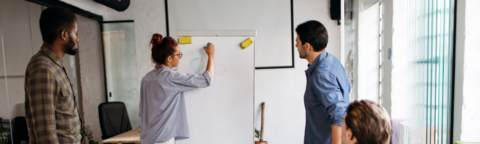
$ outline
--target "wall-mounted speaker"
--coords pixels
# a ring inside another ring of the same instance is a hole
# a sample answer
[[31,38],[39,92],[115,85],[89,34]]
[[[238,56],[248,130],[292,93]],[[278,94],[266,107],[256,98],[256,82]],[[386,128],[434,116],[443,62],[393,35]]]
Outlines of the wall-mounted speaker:
[[337,20],[338,22],[341,18],[341,0],[330,0],[330,15],[332,20]]

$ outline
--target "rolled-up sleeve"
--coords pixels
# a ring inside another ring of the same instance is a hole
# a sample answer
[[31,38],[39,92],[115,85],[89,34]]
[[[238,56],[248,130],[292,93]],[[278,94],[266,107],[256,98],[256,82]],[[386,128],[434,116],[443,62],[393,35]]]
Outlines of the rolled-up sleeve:
[[314,80],[314,91],[317,98],[322,102],[325,107],[324,112],[329,115],[328,116],[332,122],[332,124],[338,125],[339,126],[343,126],[342,122],[346,112],[346,109],[347,103],[343,101],[343,95],[339,85],[335,76],[331,74],[323,74],[318,77],[318,78]]
[[172,75],[171,80],[173,83],[177,91],[182,92],[192,90],[198,88],[205,88],[211,85],[212,79],[210,73],[207,71],[206,71],[202,74],[191,74],[179,72],[174,72]]

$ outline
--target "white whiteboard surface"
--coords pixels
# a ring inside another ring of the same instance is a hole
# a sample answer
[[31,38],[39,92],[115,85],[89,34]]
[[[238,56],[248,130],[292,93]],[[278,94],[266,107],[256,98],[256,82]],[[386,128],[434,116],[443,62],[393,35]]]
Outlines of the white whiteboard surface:
[[291,5],[291,0],[168,0],[168,27],[169,35],[178,39],[177,30],[257,30],[255,53],[255,67],[292,66],[292,49],[293,47],[292,42],[293,38],[292,34]]
[[203,48],[209,41],[216,46],[215,59],[215,73],[212,84],[208,87],[185,92],[185,98],[190,135],[189,139],[176,141],[177,144],[249,144],[254,142],[253,136],[254,132],[253,120],[254,87],[254,43],[245,49],[241,49],[239,44],[250,37],[192,37],[192,44],[180,44],[179,46],[183,56],[180,60],[178,67],[178,71],[189,73],[203,73],[206,68],[208,58]]

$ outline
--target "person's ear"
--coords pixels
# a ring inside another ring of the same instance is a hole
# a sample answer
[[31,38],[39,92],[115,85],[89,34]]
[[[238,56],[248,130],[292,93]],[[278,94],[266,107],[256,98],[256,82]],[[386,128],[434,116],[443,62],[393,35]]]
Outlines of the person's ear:
[[307,51],[313,51],[313,49],[312,45],[308,42],[307,41],[304,45],[304,46]]
[[173,57],[172,56],[168,56],[167,58],[167,62],[171,62],[173,59]]
[[352,139],[353,135],[351,129],[348,129],[347,132],[347,137],[348,139]]
[[66,30],[62,30],[61,35],[60,34],[61,39],[67,41],[68,39],[69,34],[68,33]]
[[355,137],[354,138],[353,133],[351,129],[347,129],[347,133],[346,131],[347,135],[346,133],[348,140],[351,140],[355,142],[357,141]]

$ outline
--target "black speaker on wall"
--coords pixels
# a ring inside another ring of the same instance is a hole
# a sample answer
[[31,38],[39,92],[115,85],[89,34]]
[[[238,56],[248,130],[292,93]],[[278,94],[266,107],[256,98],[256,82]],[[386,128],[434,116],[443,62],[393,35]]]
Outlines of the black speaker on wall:
[[340,20],[341,18],[341,0],[330,0],[330,15],[332,20],[337,20],[340,25],[339,19]]
[[116,10],[118,11],[122,11],[126,10],[129,6],[130,4],[130,0],[93,0],[98,3],[99,3]]

